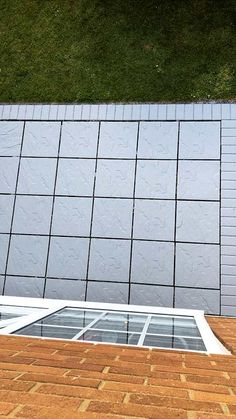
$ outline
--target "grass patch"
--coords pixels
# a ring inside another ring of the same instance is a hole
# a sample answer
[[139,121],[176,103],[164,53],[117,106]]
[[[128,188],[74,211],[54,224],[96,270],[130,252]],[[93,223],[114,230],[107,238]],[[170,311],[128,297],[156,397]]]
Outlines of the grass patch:
[[236,38],[235,34],[236,12],[236,0],[228,0],[87,0],[0,0],[0,102],[76,102],[145,101],[166,102],[209,100],[234,100],[236,96]]

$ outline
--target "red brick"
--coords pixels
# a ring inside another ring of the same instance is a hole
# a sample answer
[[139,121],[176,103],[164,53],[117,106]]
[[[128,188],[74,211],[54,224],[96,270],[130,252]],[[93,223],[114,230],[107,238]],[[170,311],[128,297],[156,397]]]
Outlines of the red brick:
[[148,384],[152,386],[162,386],[179,388],[188,389],[193,389],[200,390],[208,392],[215,392],[225,394],[229,394],[228,387],[226,386],[201,383],[188,382],[184,382],[176,380],[167,380],[169,379],[162,380],[153,378],[149,378],[148,380]]
[[89,412],[98,412],[99,414],[104,413],[124,414],[125,417],[132,416],[144,418],[155,419],[187,419],[187,413],[181,409],[170,409],[166,407],[150,406],[146,406],[142,405],[142,406],[129,403],[128,404],[110,403],[92,401],[89,406],[87,410]]
[[42,374],[24,373],[24,374],[20,376],[16,382],[22,381],[20,380],[27,381],[31,381],[41,383],[47,383],[60,384],[72,386],[80,386],[97,388],[98,387],[101,380],[97,379],[89,378],[77,377],[61,376],[46,374]]
[[222,403],[228,403],[234,405],[236,405],[236,395],[230,395],[214,393],[209,393],[197,391],[192,392],[194,396],[194,400],[202,401],[206,401],[208,402],[210,401]]
[[144,405],[149,405],[164,406],[164,407],[180,409],[198,411],[206,411],[220,413],[222,412],[220,405],[216,403],[209,403],[205,402],[203,403],[200,401],[195,401],[171,397],[161,397],[154,395],[134,394],[130,394],[130,402],[139,404]]
[[125,419],[125,416],[115,415],[117,416],[112,415],[99,413],[100,414],[89,412],[76,412],[68,408],[66,409],[57,408],[56,406],[50,407],[35,406],[31,405],[23,406],[21,410],[15,414],[15,417],[33,418],[42,419],[59,419],[57,418],[64,419]]
[[156,387],[144,385],[123,383],[107,382],[105,382],[103,389],[107,390],[136,393],[164,395],[166,396],[167,395],[175,397],[184,398],[188,397],[188,392],[185,390],[177,388],[171,389],[173,388],[168,387],[158,386]]
[[7,415],[18,405],[16,404],[4,402],[1,401],[0,404],[0,414],[2,418],[2,415]]
[[125,375],[119,374],[105,373],[94,371],[87,371],[79,370],[77,375],[74,370],[70,370],[66,375],[66,376],[73,377],[83,377],[92,378],[104,381],[113,381],[126,383],[143,384],[145,380],[145,378],[144,377],[140,377]]
[[44,384],[37,389],[37,393],[41,393],[73,397],[77,397],[85,399],[90,399],[106,401],[122,402],[124,398],[124,393],[120,392],[119,393],[112,391],[98,390],[90,388],[79,387],[62,385],[56,385]]

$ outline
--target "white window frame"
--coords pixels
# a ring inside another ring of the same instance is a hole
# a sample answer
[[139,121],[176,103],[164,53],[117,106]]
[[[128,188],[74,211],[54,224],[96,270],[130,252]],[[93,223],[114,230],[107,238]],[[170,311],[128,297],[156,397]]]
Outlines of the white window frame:
[[[137,345],[121,344],[105,342],[101,342],[102,344],[138,347],[147,347],[143,343],[145,335],[150,319],[150,315],[155,314],[176,316],[193,317],[197,325],[203,342],[207,351],[197,351],[193,350],[169,348],[153,347],[155,349],[173,350],[174,351],[178,350],[197,353],[230,355],[231,354],[215,336],[207,322],[204,315],[204,311],[200,310],[183,309],[132,305],[77,301],[48,299],[36,298],[0,296],[0,305],[25,307],[40,308],[41,310],[12,319],[12,323],[8,325],[7,320],[0,321],[0,335],[10,335],[22,328],[28,326],[37,321],[66,307],[74,308],[78,308],[86,310],[97,310],[123,312],[138,314],[148,314],[147,320]],[[77,339],[66,339],[45,337],[40,337],[24,335],[14,335],[20,337],[25,337],[37,339],[47,339],[71,341]],[[90,342],[96,345],[100,342]],[[76,336],[81,334],[79,331]],[[78,341],[82,343],[85,341]]]

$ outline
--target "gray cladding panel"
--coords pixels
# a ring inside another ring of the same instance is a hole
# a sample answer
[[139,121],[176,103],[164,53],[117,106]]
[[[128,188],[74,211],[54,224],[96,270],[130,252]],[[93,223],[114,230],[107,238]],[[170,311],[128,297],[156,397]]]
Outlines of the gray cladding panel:
[[7,295],[32,296],[152,305],[200,308],[214,314],[236,314],[235,306],[236,206],[235,186],[236,178],[236,106],[220,104],[152,105],[112,105],[24,105],[2,106],[2,118],[6,119],[0,123],[0,291]]

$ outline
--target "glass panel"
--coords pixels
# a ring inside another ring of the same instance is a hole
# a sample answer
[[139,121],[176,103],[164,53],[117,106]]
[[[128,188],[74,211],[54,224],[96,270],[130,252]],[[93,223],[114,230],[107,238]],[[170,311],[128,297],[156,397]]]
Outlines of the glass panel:
[[98,321],[93,327],[95,329],[104,329],[121,331],[132,332],[142,332],[147,316],[141,316],[132,314],[120,313],[107,313],[104,318]]
[[137,345],[140,336],[139,334],[119,332],[102,331],[98,330],[90,329],[89,330],[85,332],[82,336],[77,339],[80,340],[89,341],[106,342],[124,344]]
[[43,337],[59,338],[64,339],[71,339],[81,330],[77,329],[70,328],[64,327],[52,327],[39,324],[33,324],[30,326],[28,326],[16,332],[14,332],[18,335],[34,336]]
[[65,308],[58,312],[47,317],[42,320],[41,319],[41,324],[50,325],[57,325],[73,327],[78,328],[83,328],[86,326],[99,316],[101,315],[102,311],[92,312],[94,311],[75,309]]
[[200,334],[194,319],[189,318],[171,317],[152,316],[147,332],[147,333],[154,334],[172,335],[185,336],[200,337]]
[[144,342],[144,346],[148,346],[159,347],[167,348],[182,349],[200,351],[206,351],[206,349],[201,339],[187,338],[183,338],[169,337],[153,335],[146,335]]
[[38,312],[38,311],[42,309],[39,308],[27,307],[14,306],[9,305],[0,305],[0,321],[6,320],[13,319],[27,315]]

